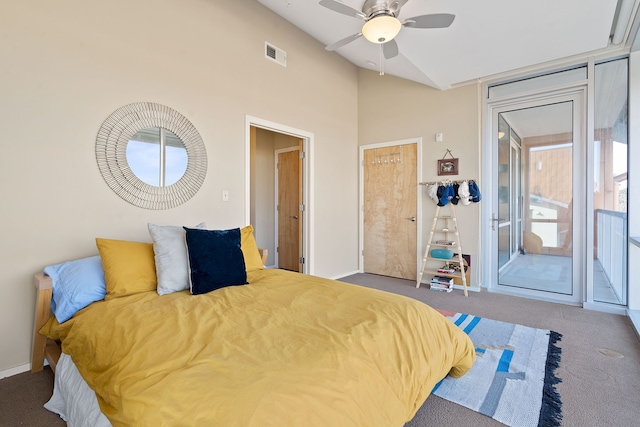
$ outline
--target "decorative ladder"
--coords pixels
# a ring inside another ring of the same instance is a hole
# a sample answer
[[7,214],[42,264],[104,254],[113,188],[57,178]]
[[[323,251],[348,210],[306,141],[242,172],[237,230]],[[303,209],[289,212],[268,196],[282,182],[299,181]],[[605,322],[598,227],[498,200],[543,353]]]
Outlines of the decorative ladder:
[[[454,205],[450,202],[451,216],[440,216],[440,210],[441,206],[437,206],[434,217],[428,243],[425,252],[422,262],[422,266],[417,279],[416,288],[420,287],[423,274],[425,273],[453,278],[461,278],[465,297],[468,296],[465,265],[460,244],[460,239]],[[459,271],[452,273],[443,273],[439,272],[435,269],[425,269],[427,261],[432,262],[438,261],[447,265],[455,264],[459,264]],[[436,258],[430,256],[430,252],[433,246],[450,249],[454,248],[457,249],[457,257],[448,259]],[[434,242],[434,234],[444,234],[444,240],[449,241],[449,234],[455,235],[455,245],[439,244]],[[438,221],[444,221],[444,227],[437,229]]]

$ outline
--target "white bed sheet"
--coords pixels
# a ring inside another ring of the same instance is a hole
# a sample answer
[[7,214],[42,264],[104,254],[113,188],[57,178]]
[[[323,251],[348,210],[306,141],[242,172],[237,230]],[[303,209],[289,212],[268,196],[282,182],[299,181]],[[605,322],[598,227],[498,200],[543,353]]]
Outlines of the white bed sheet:
[[69,427],[111,427],[110,422],[100,410],[95,393],[87,384],[80,374],[76,366],[69,355],[62,353],[56,368],[54,383],[54,390],[51,399],[43,405],[48,410],[57,414],[65,421]]

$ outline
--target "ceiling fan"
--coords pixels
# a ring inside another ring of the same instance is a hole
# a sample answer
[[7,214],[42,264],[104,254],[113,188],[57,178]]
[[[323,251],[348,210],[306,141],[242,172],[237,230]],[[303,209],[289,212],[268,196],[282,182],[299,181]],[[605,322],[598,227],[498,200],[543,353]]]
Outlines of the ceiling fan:
[[454,14],[433,14],[421,15],[406,19],[402,23],[398,18],[401,9],[409,0],[365,0],[361,12],[336,0],[321,0],[318,4],[339,13],[362,19],[365,23],[360,32],[352,35],[326,46],[326,50],[333,51],[363,36],[372,43],[380,44],[385,58],[390,59],[398,55],[398,45],[394,39],[402,27],[415,28],[445,28],[450,26],[455,18]]

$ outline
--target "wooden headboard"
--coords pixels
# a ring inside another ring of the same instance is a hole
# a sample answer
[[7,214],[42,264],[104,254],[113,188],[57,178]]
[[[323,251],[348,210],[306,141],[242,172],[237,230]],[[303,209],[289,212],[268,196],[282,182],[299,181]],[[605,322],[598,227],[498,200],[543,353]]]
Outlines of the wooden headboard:
[[[39,330],[44,326],[51,316],[50,306],[52,297],[52,279],[42,272],[34,274],[34,283],[36,290],[36,298],[34,318],[33,344],[32,348],[31,371],[33,373],[43,370],[45,358],[47,360],[51,368],[54,373],[61,354],[61,348],[59,343],[40,334]],[[263,264],[265,264],[268,256],[268,249],[259,249]]]

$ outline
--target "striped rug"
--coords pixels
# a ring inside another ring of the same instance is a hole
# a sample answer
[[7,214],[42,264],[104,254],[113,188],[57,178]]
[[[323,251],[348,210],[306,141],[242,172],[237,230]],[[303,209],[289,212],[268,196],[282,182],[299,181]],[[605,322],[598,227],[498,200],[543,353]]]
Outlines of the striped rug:
[[469,335],[476,348],[476,362],[470,371],[460,379],[447,377],[437,384],[432,393],[445,399],[451,401],[488,416],[508,426],[521,427],[534,427],[559,426],[562,418],[560,398],[554,386],[561,381],[554,373],[560,361],[561,349],[555,345],[561,339],[561,335],[556,332],[482,318],[463,313],[446,313],[448,318]]

